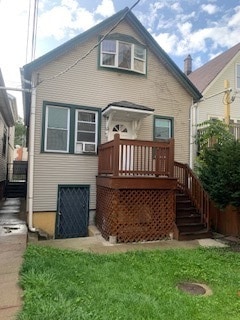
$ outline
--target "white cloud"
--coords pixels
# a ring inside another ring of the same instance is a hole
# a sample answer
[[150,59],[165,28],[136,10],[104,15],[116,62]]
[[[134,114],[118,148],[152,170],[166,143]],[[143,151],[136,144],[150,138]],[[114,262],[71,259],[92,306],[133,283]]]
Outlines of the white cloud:
[[171,9],[178,12],[182,12],[183,10],[179,2],[176,2],[171,5],[170,6]]
[[166,33],[162,33],[158,35],[153,35],[153,36],[158,43],[167,53],[171,53],[175,51],[174,50],[176,43],[178,40],[177,36],[173,34]]
[[[0,0],[0,41],[1,45],[0,56],[0,65],[2,72],[5,84],[7,87],[21,88],[20,72],[19,70],[21,66],[25,63],[26,59],[27,28],[27,20],[28,0],[17,1],[13,0]],[[10,91],[8,92],[17,98],[18,112],[22,117],[22,93],[15,91]]]
[[178,29],[181,33],[183,37],[189,36],[189,35],[191,32],[192,27],[192,23],[188,22],[186,22],[182,24],[177,23]]
[[201,7],[202,10],[206,12],[210,15],[214,14],[219,10],[217,6],[212,4],[203,4]]
[[102,15],[104,17],[108,17],[114,14],[115,12],[114,5],[112,0],[102,0],[102,3],[99,5],[98,6],[95,12],[96,13]]
[[239,29],[240,21],[240,6],[238,6],[233,10],[236,12],[231,18],[229,21],[229,24],[227,24],[231,27],[238,27]]
[[54,7],[50,10],[45,12],[39,16],[38,25],[38,37],[42,38],[53,37],[57,40],[60,40],[64,38],[69,35],[72,30],[84,31],[92,27],[96,22],[94,18],[94,14],[83,8],[78,7],[76,11],[76,1],[65,0],[61,3],[64,5]]

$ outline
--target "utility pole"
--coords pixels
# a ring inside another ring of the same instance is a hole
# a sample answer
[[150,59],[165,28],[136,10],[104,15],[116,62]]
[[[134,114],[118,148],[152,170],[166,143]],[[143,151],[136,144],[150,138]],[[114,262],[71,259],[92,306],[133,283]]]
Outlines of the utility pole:
[[224,100],[225,110],[224,119],[225,123],[229,126],[230,122],[230,102],[231,104],[230,97],[230,85],[228,80],[224,80],[224,85],[225,91]]

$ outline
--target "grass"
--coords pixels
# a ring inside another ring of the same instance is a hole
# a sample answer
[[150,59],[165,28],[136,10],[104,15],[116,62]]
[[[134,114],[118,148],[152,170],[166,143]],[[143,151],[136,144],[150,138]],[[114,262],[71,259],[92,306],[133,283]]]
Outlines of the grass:
[[[201,248],[194,250],[139,251],[120,254],[102,255],[70,251],[30,245],[26,251],[21,272],[21,284],[24,290],[24,302],[23,309],[17,318],[21,320],[30,320],[39,319],[50,320],[55,319],[60,320],[97,319],[116,320],[120,319],[129,320],[155,320],[159,319],[168,320],[209,320],[214,319],[221,320],[239,320],[240,300],[240,254],[221,249],[211,249]],[[194,296],[177,290],[177,283],[187,280],[194,281],[207,284],[213,291],[213,296]]]

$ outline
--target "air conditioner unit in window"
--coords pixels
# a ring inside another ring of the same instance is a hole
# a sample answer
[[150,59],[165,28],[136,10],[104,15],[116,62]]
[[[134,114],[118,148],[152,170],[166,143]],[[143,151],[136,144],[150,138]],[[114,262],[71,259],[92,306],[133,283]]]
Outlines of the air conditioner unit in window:
[[95,153],[95,144],[89,143],[83,143],[83,148],[82,152],[85,153]]

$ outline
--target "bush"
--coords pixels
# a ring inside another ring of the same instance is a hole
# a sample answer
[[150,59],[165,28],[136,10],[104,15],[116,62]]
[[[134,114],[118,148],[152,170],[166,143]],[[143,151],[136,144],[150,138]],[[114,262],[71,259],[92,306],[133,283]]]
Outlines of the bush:
[[198,162],[197,168],[199,177],[202,182],[205,189],[209,194],[211,198],[220,208],[224,208],[228,205],[231,204],[239,208],[240,206],[240,141],[229,140],[223,142],[220,144],[216,144],[211,148],[205,148],[203,153],[201,155],[201,160],[202,161]]

